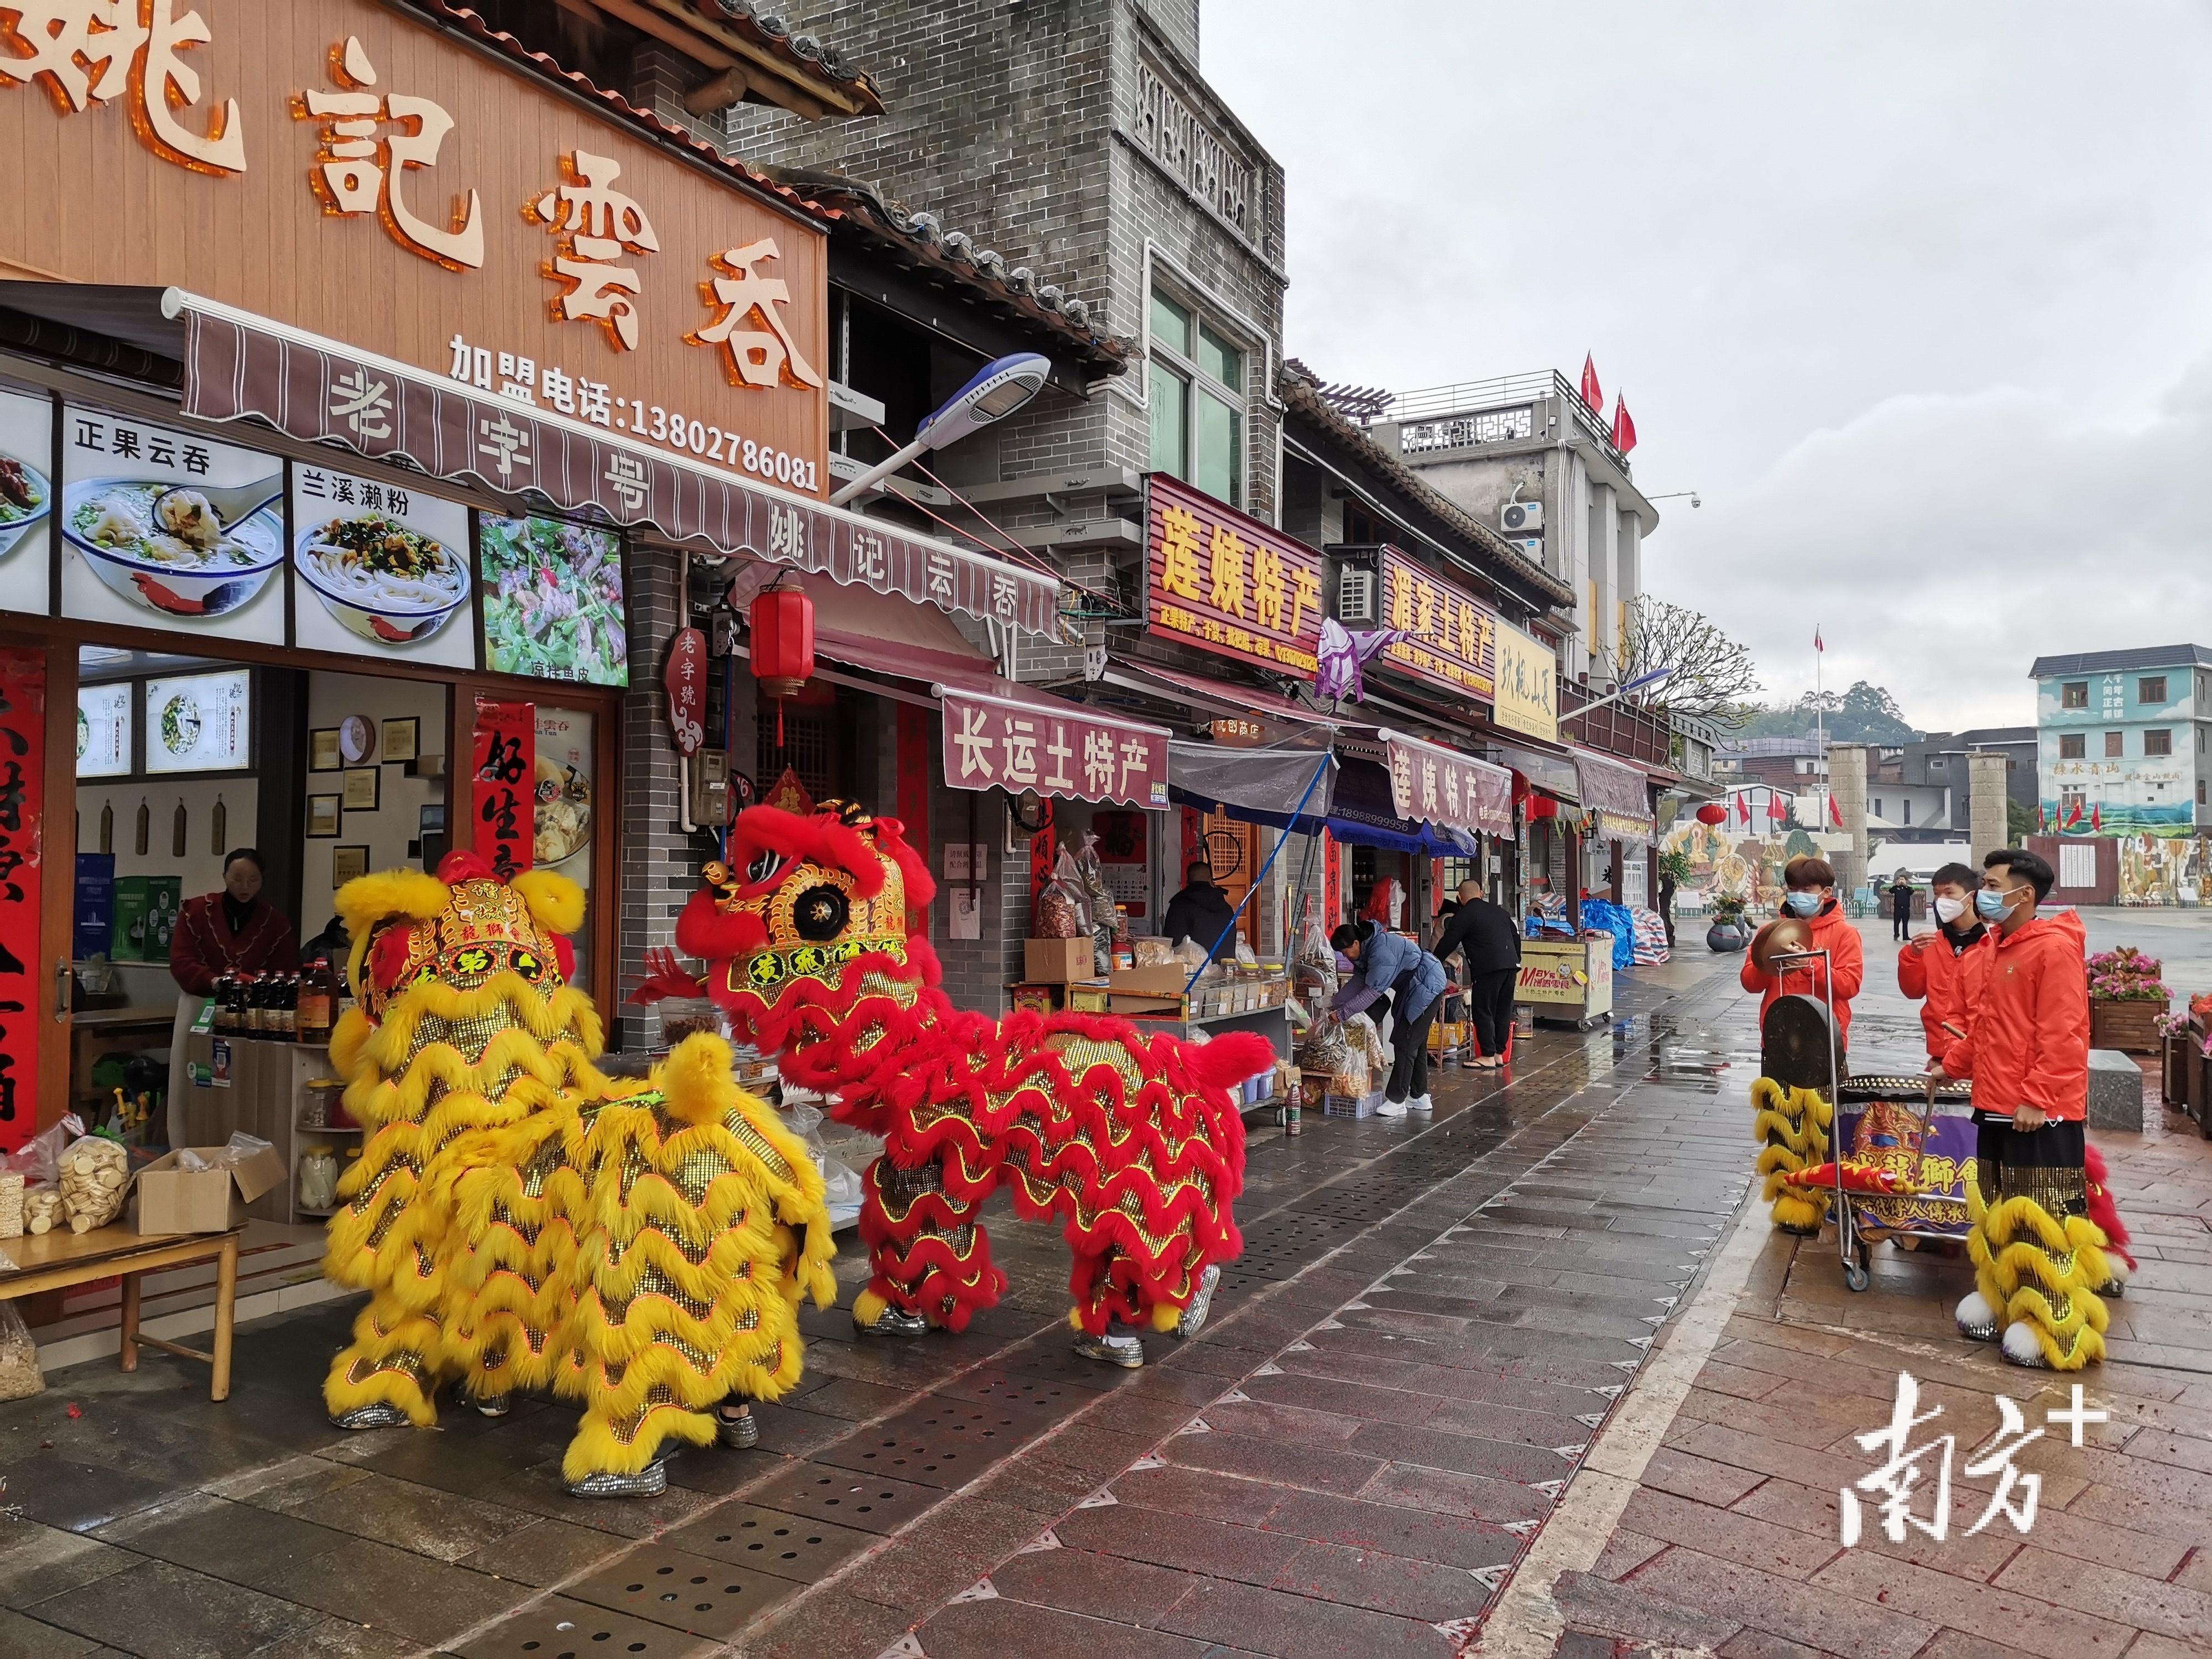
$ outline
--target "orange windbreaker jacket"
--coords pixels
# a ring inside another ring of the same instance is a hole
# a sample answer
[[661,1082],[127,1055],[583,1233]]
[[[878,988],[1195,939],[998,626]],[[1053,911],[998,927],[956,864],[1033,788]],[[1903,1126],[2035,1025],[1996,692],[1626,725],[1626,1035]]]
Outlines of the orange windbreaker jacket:
[[1972,1011],[1979,998],[1987,971],[1986,933],[1962,952],[1954,951],[1943,929],[1921,935],[1899,951],[1897,965],[1898,983],[1902,993],[1910,999],[1924,1000],[1921,1012],[1929,1058],[1940,1060],[1957,1038],[1942,1028],[1947,1021],[1960,1033],[1969,1030]]
[[1980,996],[1970,1009],[1967,1039],[1950,1044],[1942,1060],[1948,1075],[1972,1079],[1972,1103],[1976,1109],[2008,1116],[2022,1103],[2032,1104],[2054,1120],[2079,1121],[2086,1115],[2091,1019],[2085,962],[2086,930],[2077,912],[2063,911],[2030,921],[2008,937],[1992,931],[1975,950],[1987,954]]
[[[1863,986],[1863,950],[1858,933],[1838,902],[1833,901],[1808,921],[1814,948],[1830,951],[1833,976],[1833,997],[1838,1042],[1848,1046],[1851,1001]],[[1746,992],[1763,992],[1759,1014],[1762,1023],[1770,1006],[1781,995],[1807,994],[1820,997],[1824,966],[1817,961],[1777,975],[1765,974],[1747,956],[1740,973],[1740,981]]]

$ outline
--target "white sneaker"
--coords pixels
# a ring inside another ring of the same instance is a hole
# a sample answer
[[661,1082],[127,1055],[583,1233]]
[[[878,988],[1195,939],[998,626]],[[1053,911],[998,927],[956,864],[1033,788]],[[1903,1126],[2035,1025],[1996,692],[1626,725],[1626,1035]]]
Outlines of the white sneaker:
[[1377,1101],[1373,1109],[1373,1115],[1379,1117],[1393,1119],[1403,1118],[1407,1112],[1406,1103],[1392,1102],[1385,1097]]
[[1410,1098],[1405,1104],[1408,1111],[1419,1114],[1431,1114],[1433,1109],[1431,1096],[1425,1094]]

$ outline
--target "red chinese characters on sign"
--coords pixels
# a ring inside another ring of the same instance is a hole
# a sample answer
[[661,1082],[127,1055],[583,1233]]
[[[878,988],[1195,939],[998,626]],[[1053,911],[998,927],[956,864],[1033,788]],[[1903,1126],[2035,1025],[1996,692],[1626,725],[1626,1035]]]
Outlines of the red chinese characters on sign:
[[0,1153],[17,1149],[34,1133],[37,1116],[40,932],[42,889],[41,825],[45,744],[46,664],[38,652],[0,650]]
[[505,879],[532,866],[534,842],[536,748],[534,704],[477,699],[473,736],[472,800],[475,848]]
[[1498,836],[1513,835],[1511,773],[1508,769],[1419,742],[1386,733],[1385,742],[1394,806],[1401,817]]
[[1392,547],[1383,550],[1384,627],[1406,630],[1414,637],[1389,645],[1383,653],[1384,660],[1416,676],[1454,690],[1486,699],[1494,695],[1497,613]]
[[687,626],[672,637],[664,672],[672,736],[680,753],[688,758],[697,751],[704,739],[703,719],[706,702],[707,645],[702,631]]
[[1302,678],[1314,678],[1322,614],[1322,556],[1303,544],[1161,473],[1147,477],[1148,610],[1151,633]]
[[1105,718],[1072,704],[1066,709],[947,691],[943,696],[943,758],[946,781],[954,787],[977,790],[1000,787],[1015,795],[1033,789],[1042,795],[1160,807],[1168,805],[1168,730]]

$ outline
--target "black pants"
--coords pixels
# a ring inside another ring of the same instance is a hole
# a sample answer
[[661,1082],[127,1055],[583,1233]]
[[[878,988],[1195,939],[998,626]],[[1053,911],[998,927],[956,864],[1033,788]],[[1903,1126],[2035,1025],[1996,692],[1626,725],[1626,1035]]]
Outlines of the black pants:
[[1911,917],[1910,909],[1900,907],[1893,914],[1893,939],[1909,939],[1911,936],[1910,927]]
[[1425,1096],[1430,1092],[1427,1043],[1429,1031],[1441,1008],[1442,996],[1433,999],[1418,1016],[1397,1019],[1390,1034],[1395,1056],[1386,1090],[1386,1098],[1393,1103],[1401,1103],[1409,1097]]
[[1976,1184],[1985,1203],[1993,1206],[2003,1198],[2030,1196],[2055,1218],[2086,1212],[2085,1126],[2081,1121],[2049,1121],[2036,1130],[2024,1133],[2013,1128],[2010,1119],[1977,1110]]
[[1514,1018],[1518,970],[1510,968],[1474,975],[1468,995],[1478,1048],[1485,1057],[1503,1055]]

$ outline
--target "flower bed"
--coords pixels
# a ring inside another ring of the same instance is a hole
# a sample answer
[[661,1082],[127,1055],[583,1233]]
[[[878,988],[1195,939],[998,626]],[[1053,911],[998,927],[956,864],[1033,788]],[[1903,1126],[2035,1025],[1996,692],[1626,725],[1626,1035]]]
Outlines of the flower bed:
[[2166,1014],[2172,994],[2161,980],[2162,963],[2130,945],[2088,957],[2086,966],[2092,1003],[2092,1046],[2138,1054],[2159,1053],[2172,1024]]

